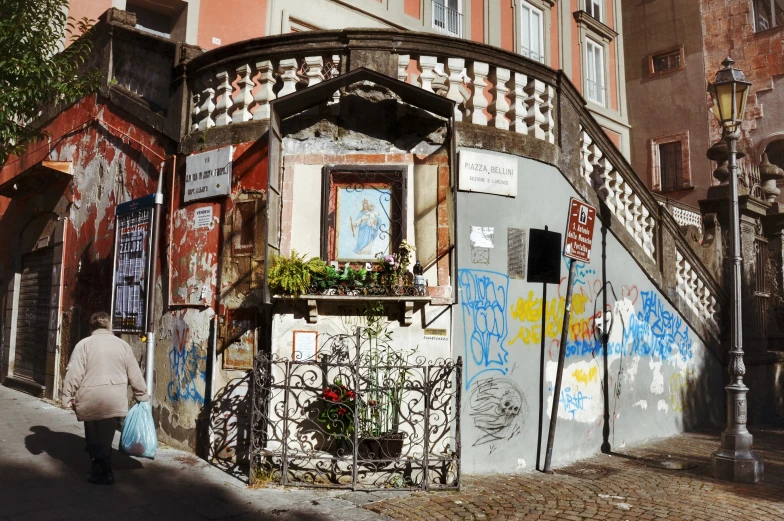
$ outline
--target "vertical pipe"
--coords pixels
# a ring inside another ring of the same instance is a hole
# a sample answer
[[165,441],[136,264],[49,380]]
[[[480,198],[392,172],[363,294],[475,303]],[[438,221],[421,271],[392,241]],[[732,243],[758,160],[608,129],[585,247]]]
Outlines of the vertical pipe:
[[147,349],[146,358],[146,370],[145,377],[147,389],[152,398],[153,386],[154,359],[156,342],[155,311],[155,301],[157,281],[157,264],[159,251],[161,215],[163,210],[163,174],[165,162],[160,162],[159,175],[154,202],[153,228],[152,233],[150,268],[147,299],[147,323],[146,344]]
[[543,471],[549,474],[551,463],[552,455],[559,403],[559,398],[565,357],[566,345],[567,341],[573,290],[573,284],[576,268],[576,261],[571,260],[568,278],[565,308],[560,345],[559,346],[559,354],[550,423],[546,453],[545,463]]

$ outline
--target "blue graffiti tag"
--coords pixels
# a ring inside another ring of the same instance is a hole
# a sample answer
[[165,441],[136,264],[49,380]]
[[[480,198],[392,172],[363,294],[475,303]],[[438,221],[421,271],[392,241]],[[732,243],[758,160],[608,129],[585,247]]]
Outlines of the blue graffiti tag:
[[202,369],[208,357],[198,355],[198,345],[192,342],[189,348],[180,349],[176,346],[169,351],[169,360],[171,372],[171,380],[167,387],[168,397],[174,402],[192,400],[204,405],[204,398],[198,387],[204,388],[206,381],[206,371]]
[[508,334],[506,317],[509,277],[500,273],[481,270],[459,269],[458,273],[466,353],[466,390],[477,376],[489,372],[499,372],[505,375],[508,371],[507,363],[509,353],[502,347]]
[[[622,325],[623,329],[622,342],[608,342],[608,355],[638,355],[673,362],[679,359],[684,362],[694,359],[693,343],[688,326],[678,314],[667,310],[656,292],[652,291],[641,291],[642,310],[628,316],[628,322]],[[597,356],[602,353],[602,344],[597,338],[568,342],[565,354],[566,358],[575,357]],[[615,319],[619,325],[621,321],[616,310]]]
[[572,419],[574,420],[575,412],[585,410],[585,406],[584,401],[592,399],[588,396],[585,396],[581,391],[573,392],[571,388],[567,387],[561,391],[560,402],[563,406],[564,410],[572,415]]

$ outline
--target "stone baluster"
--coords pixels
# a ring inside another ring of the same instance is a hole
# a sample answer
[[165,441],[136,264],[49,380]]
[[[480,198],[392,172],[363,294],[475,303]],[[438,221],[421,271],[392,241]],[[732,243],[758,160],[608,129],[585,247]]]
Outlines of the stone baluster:
[[211,79],[206,76],[202,78],[201,84],[205,87],[202,91],[201,98],[199,128],[200,132],[215,126],[215,122],[212,117],[216,107],[215,102],[214,104],[215,91],[211,86]]
[[534,79],[530,79],[525,89],[528,96],[526,100],[527,110],[527,114],[525,120],[531,134],[538,139],[545,140],[547,136],[543,126],[545,122],[545,117],[542,111],[543,101],[542,96],[546,89],[546,85],[539,80]]
[[545,134],[545,140],[551,144],[555,144],[555,131],[554,133],[555,122],[553,113],[554,109],[555,93],[555,88],[549,85],[548,84],[542,96],[543,103],[542,112],[544,117],[544,121],[542,125],[542,128]]
[[[332,55],[332,67],[330,73],[330,79],[336,77],[340,74],[340,69],[339,69],[341,57],[340,55]],[[332,101],[327,104],[331,105],[337,105],[340,101],[340,91],[337,89],[333,95]]]
[[274,88],[276,81],[274,74],[272,61],[268,60],[264,60],[255,64],[260,74],[258,80],[259,84],[259,88],[255,96],[255,100],[257,107],[253,115],[253,120],[269,120],[270,116],[270,102],[276,99]]
[[676,249],[676,291],[679,296],[686,302],[685,285],[686,287],[684,259],[682,255],[679,250]]
[[697,293],[698,287],[698,279],[697,274],[693,267],[689,266],[690,270],[689,277],[689,287],[690,291],[689,294],[690,300],[689,304],[691,308],[697,316],[699,316],[698,305],[699,298]]
[[521,73],[515,72],[509,83],[510,91],[511,110],[508,114],[511,124],[511,130],[519,134],[527,134],[528,130],[527,126],[524,120],[527,112],[525,102],[526,98],[526,94],[524,90],[527,83],[527,76]]
[[623,221],[630,234],[634,235],[633,228],[633,223],[634,217],[631,210],[632,206],[632,189],[618,171],[621,181],[619,185],[621,188],[621,196],[623,217]]
[[642,247],[643,245],[643,230],[642,207],[643,205],[641,200],[636,194],[632,193],[629,199],[630,203],[630,209],[631,219],[630,224],[633,236],[638,245]]
[[704,322],[707,318],[706,315],[707,299],[708,295],[704,284],[702,280],[698,278],[696,282],[697,282],[696,298],[697,315],[700,320]]
[[471,113],[471,123],[487,126],[488,121],[487,117],[484,111],[487,107],[488,103],[483,91],[487,85],[486,81],[489,71],[489,64],[481,62],[472,62],[469,71],[469,76],[471,77],[473,86],[473,93],[469,102],[469,109]]
[[238,76],[239,74],[238,87],[239,89],[237,95],[234,99],[235,110],[232,117],[232,122],[237,123],[249,121],[253,118],[249,108],[253,101],[252,90],[255,84],[251,79],[251,70],[250,66],[246,64],[236,69]]
[[641,227],[642,247],[644,251],[649,257],[653,258],[653,251],[654,251],[652,230],[655,223],[655,220],[646,206],[643,204],[641,207]]
[[399,80],[405,83],[408,83],[408,74],[407,69],[409,65],[411,60],[410,55],[398,55],[397,70],[397,76]]
[[201,93],[197,91],[196,84],[194,81],[194,92],[192,96],[192,108],[191,112],[192,118],[191,127],[191,131],[197,131],[199,128],[199,124],[201,109],[200,103]]
[[233,105],[232,96],[231,96],[233,88],[229,79],[228,71],[221,71],[216,76],[219,82],[217,90],[219,98],[216,107],[216,111],[217,115],[215,120],[216,126],[224,126],[230,124],[232,120],[229,114],[230,110]]
[[281,79],[283,82],[283,87],[278,94],[278,98],[280,98],[296,92],[296,86],[299,80],[297,76],[298,64],[297,59],[292,58],[280,60],[279,67],[279,72]]
[[308,88],[324,81],[324,73],[323,71],[324,67],[323,58],[320,56],[313,56],[304,58],[305,64],[305,74],[308,79]]
[[592,140],[589,134],[583,130],[582,126],[580,126],[579,138],[580,150],[580,172],[581,176],[587,183],[592,184],[592,175],[594,168],[591,160],[591,150]]
[[507,84],[510,78],[510,73],[509,69],[494,67],[490,77],[493,84],[493,102],[490,109],[492,116],[492,125],[496,128],[507,130],[509,129],[509,121],[506,117],[506,114],[509,110],[510,106],[505,96],[509,91]]
[[707,320],[712,329],[717,336],[719,332],[718,315],[719,311],[719,307],[714,295],[709,293],[707,305],[706,310]]
[[448,99],[455,101],[455,121],[463,121],[463,112],[460,106],[464,100],[459,88],[463,84],[462,76],[462,72],[465,67],[465,60],[461,58],[448,58],[447,63],[449,77],[448,82],[449,86],[446,95]]
[[434,92],[432,85],[432,83],[435,78],[434,69],[438,63],[436,57],[432,56],[420,56],[419,63],[423,73],[420,76],[421,88],[429,92]]
[[617,216],[618,212],[618,205],[616,177],[616,173],[612,164],[609,160],[601,155],[601,151],[594,143],[590,148],[597,153],[593,157],[598,157],[597,161],[592,161],[595,168],[599,166],[599,177],[602,183],[602,189],[606,190],[605,204],[613,214]]

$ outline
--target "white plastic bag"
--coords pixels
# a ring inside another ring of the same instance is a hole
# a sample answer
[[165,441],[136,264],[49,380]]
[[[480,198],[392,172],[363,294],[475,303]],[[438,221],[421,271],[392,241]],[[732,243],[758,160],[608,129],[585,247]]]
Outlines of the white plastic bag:
[[120,451],[129,455],[134,456],[154,459],[157,449],[157,436],[149,402],[146,401],[138,403],[131,408],[125,420],[121,434],[120,445]]

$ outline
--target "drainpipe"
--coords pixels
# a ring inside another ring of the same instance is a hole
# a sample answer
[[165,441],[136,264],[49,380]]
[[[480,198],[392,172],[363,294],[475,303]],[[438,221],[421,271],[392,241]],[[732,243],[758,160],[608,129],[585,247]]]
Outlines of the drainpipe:
[[147,296],[147,325],[146,342],[147,346],[146,371],[145,376],[148,393],[152,396],[155,347],[156,337],[156,329],[154,323],[155,300],[158,270],[157,269],[157,262],[159,253],[160,231],[161,216],[163,209],[163,203],[164,199],[162,191],[163,183],[163,175],[165,162],[160,162],[160,170],[154,202],[155,205],[154,210],[151,251],[150,268],[150,289]]

